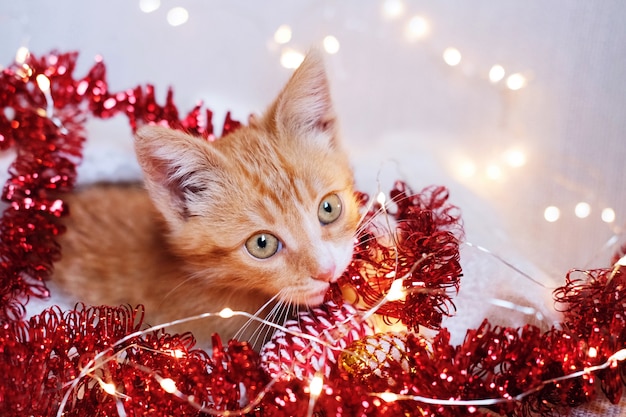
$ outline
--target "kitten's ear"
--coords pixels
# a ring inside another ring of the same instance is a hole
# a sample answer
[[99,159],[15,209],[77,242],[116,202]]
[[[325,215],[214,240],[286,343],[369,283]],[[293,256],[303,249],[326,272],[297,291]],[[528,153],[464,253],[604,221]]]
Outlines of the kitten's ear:
[[285,86],[270,109],[267,117],[272,117],[277,128],[298,135],[312,133],[316,134],[323,133],[332,143],[335,139],[337,127],[336,116],[333,108],[328,81],[321,53],[317,50],[311,50]]
[[221,161],[220,155],[203,139],[192,136],[180,131],[158,126],[144,126],[137,131],[135,137],[135,150],[140,165],[144,173],[144,181],[151,197],[156,206],[168,221],[184,220],[193,214],[194,202],[198,200],[199,194],[208,192],[215,181],[215,176],[211,174],[217,171]]

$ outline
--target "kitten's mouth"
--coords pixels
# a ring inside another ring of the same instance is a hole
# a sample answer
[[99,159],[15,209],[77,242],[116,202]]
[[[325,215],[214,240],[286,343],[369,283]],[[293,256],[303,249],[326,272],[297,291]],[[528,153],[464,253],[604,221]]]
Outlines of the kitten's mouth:
[[307,305],[312,307],[317,306],[323,303],[325,299],[327,293],[330,288],[329,284],[325,289],[316,292],[312,292],[305,300]]

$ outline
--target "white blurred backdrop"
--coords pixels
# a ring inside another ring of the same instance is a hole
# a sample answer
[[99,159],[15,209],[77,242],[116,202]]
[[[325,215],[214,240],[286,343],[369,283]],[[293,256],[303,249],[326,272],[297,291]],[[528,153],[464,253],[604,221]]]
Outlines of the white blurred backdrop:
[[[10,64],[20,46],[40,55],[52,49],[80,51],[78,75],[83,75],[97,54],[104,57],[112,92],[152,81],[163,98],[167,87],[174,86],[176,103],[185,111],[201,99],[221,117],[228,108],[242,120],[251,111],[261,111],[292,71],[287,67],[311,46],[326,47],[332,86],[347,145],[351,149],[361,189],[369,190],[381,163],[393,159],[415,189],[433,182],[450,186],[453,200],[465,210],[468,232],[490,228],[483,243],[514,248],[546,271],[561,276],[569,267],[606,266],[610,250],[601,251],[605,242],[622,231],[626,217],[625,181],[626,81],[626,27],[621,19],[626,15],[626,5],[619,1],[502,2],[497,0],[461,1],[298,1],[115,0],[82,2],[32,0],[0,4],[0,64]],[[472,195],[460,195],[459,187],[470,190]]]

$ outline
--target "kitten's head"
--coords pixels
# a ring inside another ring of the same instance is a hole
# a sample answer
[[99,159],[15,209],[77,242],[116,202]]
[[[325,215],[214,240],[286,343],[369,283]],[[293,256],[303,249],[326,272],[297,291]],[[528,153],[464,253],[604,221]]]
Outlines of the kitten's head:
[[351,260],[358,214],[353,191],[353,179],[348,159],[339,142],[337,121],[331,102],[328,84],[321,58],[317,52],[309,54],[264,115],[251,119],[249,125],[213,142],[161,127],[143,127],[136,135],[136,149],[150,195],[166,222],[170,232],[167,244],[191,266],[193,272],[208,288],[231,287],[258,291],[268,297],[278,294],[283,301],[312,305],[321,303],[330,283],[338,279]]

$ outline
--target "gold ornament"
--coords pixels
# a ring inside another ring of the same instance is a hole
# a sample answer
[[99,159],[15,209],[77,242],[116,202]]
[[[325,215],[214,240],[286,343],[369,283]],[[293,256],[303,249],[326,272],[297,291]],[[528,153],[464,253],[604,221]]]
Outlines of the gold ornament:
[[366,379],[372,376],[382,377],[386,377],[387,371],[392,364],[399,364],[405,372],[409,372],[409,361],[406,351],[405,334],[389,332],[390,333],[380,333],[355,341],[342,352],[339,359],[339,363],[342,369],[354,376]]

